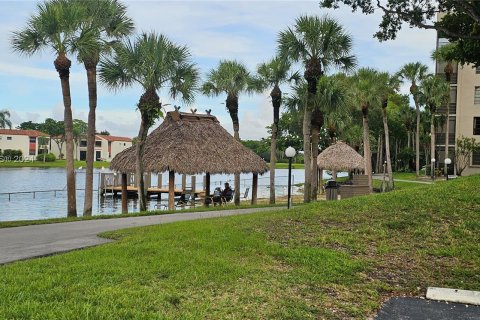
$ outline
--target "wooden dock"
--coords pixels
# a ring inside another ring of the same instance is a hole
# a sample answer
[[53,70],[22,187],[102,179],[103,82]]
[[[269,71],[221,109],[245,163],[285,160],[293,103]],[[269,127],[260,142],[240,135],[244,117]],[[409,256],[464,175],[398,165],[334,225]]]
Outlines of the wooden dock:
[[[117,196],[121,196],[121,186],[104,186],[101,190],[102,197],[107,195],[111,194],[116,197]],[[168,194],[169,192],[168,188],[151,187],[147,189],[147,197],[149,198],[153,196],[157,196],[157,198],[160,198],[162,194]],[[129,185],[127,188],[127,193],[128,197],[138,197],[138,188],[134,186]],[[181,189],[174,189],[175,196],[183,195],[185,191]],[[204,196],[205,192],[204,190],[198,191],[194,191],[195,196]]]

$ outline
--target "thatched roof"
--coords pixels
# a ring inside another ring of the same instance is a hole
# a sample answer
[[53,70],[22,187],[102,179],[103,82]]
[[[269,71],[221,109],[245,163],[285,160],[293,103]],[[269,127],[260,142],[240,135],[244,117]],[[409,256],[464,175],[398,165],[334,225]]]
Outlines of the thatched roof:
[[[168,112],[163,123],[156,129],[149,134],[146,141],[143,159],[145,172],[163,172],[172,170],[178,173],[193,175],[207,172],[211,174],[256,173],[264,174],[268,169],[267,163],[252,151],[236,140],[220,125],[216,117],[208,114],[196,114],[174,111]],[[121,172],[135,172],[135,145],[116,155],[109,168]]]
[[364,170],[365,166],[363,157],[359,154],[352,148],[343,142],[339,141],[335,144],[330,146],[318,155],[317,160],[317,164],[319,168],[330,170],[343,171],[351,171],[356,169],[360,170]]

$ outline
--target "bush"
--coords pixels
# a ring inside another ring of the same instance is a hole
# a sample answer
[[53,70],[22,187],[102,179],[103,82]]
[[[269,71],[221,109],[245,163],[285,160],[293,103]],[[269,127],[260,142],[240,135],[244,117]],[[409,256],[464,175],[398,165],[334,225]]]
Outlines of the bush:
[[45,162],[52,162],[56,161],[56,157],[53,153],[50,153],[46,154],[39,154],[36,158],[37,161],[44,161],[44,157],[45,158]]
[[21,150],[5,149],[3,152],[3,157],[6,159],[15,160],[19,160],[22,156],[22,152]]

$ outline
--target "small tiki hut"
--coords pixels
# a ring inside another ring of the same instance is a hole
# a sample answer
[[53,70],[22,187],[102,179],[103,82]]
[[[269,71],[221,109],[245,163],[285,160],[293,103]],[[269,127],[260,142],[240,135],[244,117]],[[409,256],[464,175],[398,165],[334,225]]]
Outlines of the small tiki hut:
[[324,169],[335,171],[347,171],[349,172],[357,170],[359,171],[363,171],[365,167],[364,158],[352,148],[348,145],[342,141],[338,141],[338,142],[330,146],[318,155],[317,160],[317,164],[319,168]]
[[[208,114],[185,113],[177,111],[168,112],[162,124],[148,135],[145,145],[145,149],[143,157],[144,171],[154,173],[169,172],[169,209],[174,208],[174,177],[175,173],[192,175],[206,173],[206,199],[210,194],[210,174],[219,174],[253,173],[252,194],[252,203],[256,203],[258,180],[258,174],[262,174],[268,171],[268,166],[266,162],[252,151],[236,140],[220,124],[216,117]],[[136,159],[135,154],[135,145],[120,153],[112,160],[110,168],[121,173],[123,178],[128,173],[135,172]],[[122,197],[126,197],[126,193],[122,193]]]

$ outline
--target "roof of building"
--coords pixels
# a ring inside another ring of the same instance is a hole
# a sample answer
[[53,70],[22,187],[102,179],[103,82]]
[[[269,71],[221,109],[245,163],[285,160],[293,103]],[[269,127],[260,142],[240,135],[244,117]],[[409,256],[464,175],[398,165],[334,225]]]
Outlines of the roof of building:
[[[177,111],[168,112],[163,123],[148,136],[146,140],[143,160],[145,172],[157,172],[174,171],[181,174],[197,174],[202,173],[219,174],[226,173],[230,174],[237,173],[265,173],[268,169],[268,165],[264,160],[233,137],[220,125],[216,117],[208,114],[201,114],[181,113]],[[137,147],[133,146],[116,155],[110,164],[112,169],[121,172],[135,172],[136,161],[135,152]]]
[[108,135],[95,135],[98,137],[105,140],[113,142],[114,141],[128,142],[132,142],[132,139],[127,137],[114,136]]
[[343,171],[351,171],[356,169],[360,170],[364,170],[365,166],[364,158],[352,148],[348,145],[341,141],[339,141],[335,144],[330,146],[318,155],[317,160],[317,164],[319,168],[330,170]]
[[40,131],[36,130],[29,130],[9,129],[0,129],[0,134],[9,135],[21,135],[33,137],[47,136],[48,137],[49,135]]

